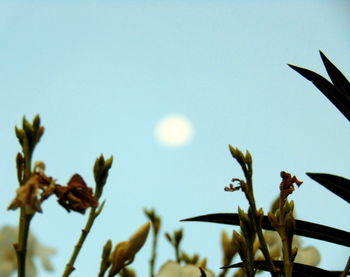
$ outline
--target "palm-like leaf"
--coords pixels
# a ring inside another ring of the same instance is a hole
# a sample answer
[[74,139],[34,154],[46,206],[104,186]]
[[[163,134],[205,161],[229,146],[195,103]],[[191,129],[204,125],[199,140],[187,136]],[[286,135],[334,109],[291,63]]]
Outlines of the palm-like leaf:
[[334,193],[349,203],[350,203],[350,180],[343,177],[338,176],[324,173],[306,173],[308,176]]
[[[343,272],[339,271],[329,271],[319,268],[311,266],[298,263],[293,263],[293,277],[316,277],[314,276],[323,277],[332,277],[339,276]],[[254,267],[261,270],[268,271],[268,268],[265,262],[266,261],[255,261],[254,263]],[[224,267],[222,268],[240,268],[244,266],[243,263],[237,263],[232,265]],[[283,269],[283,262],[281,261],[274,261],[274,265],[281,270]]]
[[350,121],[350,83],[346,78],[328,59],[321,51],[320,53],[321,57],[328,73],[333,83],[330,82],[326,79],[320,75],[308,69],[303,68],[289,64],[289,66],[311,82],[331,101],[346,118]]
[[[333,243],[345,246],[350,247],[350,233],[345,231],[314,223],[309,222],[300,220],[296,220],[296,225],[295,234],[298,235],[312,238],[322,240]],[[218,213],[214,214],[210,214],[189,218],[180,221],[191,221],[206,222],[223,224],[234,225],[240,225],[239,218],[238,214],[232,213]],[[264,216],[262,222],[262,228],[268,230],[275,230],[271,225],[267,217],[268,216]]]

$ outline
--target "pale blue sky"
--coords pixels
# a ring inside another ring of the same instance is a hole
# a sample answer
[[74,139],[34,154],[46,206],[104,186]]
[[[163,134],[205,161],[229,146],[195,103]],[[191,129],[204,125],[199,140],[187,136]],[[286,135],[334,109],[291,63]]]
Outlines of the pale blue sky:
[[[221,261],[219,246],[220,231],[233,229],[219,225],[200,223],[179,223],[180,219],[213,212],[237,212],[237,206],[248,207],[242,193],[225,193],[223,189],[233,177],[241,177],[240,169],[230,156],[228,144],[249,150],[254,158],[255,192],[258,203],[266,211],[278,191],[280,170],[287,170],[305,182],[292,196],[299,218],[349,230],[349,205],[309,179],[304,172],[326,172],[349,177],[349,146],[350,130],[348,122],[317,89],[286,65],[290,63],[312,69],[326,76],[318,51],[322,50],[348,77],[350,68],[349,1],[306,1],[219,1],[37,1],[0,1],[0,121],[1,141],[0,148],[1,164],[0,225],[17,223],[17,212],[5,211],[16,190],[15,155],[20,150],[12,127],[19,124],[23,115],[31,119],[38,112],[46,129],[45,134],[35,153],[34,160],[45,160],[47,173],[65,184],[74,172],[80,173],[89,184],[93,185],[92,168],[95,158],[101,153],[114,156],[115,160],[105,191],[106,205],[76,264],[77,270],[73,276],[96,276],[99,267],[101,247],[108,238],[115,243],[126,239],[144,220],[143,207],[155,207],[163,219],[162,232],[185,227],[184,249],[191,254],[197,252],[209,258],[208,266],[217,272]],[[44,213],[35,217],[32,223],[32,230],[44,244],[57,248],[58,253],[53,260],[58,271],[50,276],[59,276],[86,219],[80,215],[66,213],[52,198],[43,205]],[[174,113],[182,114],[191,120],[195,134],[191,143],[182,148],[166,149],[154,139],[154,127],[162,117]],[[303,238],[305,246],[317,244],[322,256],[321,268],[342,269],[350,252],[345,247]],[[149,241],[133,263],[140,276],[148,276]],[[161,237],[157,267],[174,256],[170,245]]]

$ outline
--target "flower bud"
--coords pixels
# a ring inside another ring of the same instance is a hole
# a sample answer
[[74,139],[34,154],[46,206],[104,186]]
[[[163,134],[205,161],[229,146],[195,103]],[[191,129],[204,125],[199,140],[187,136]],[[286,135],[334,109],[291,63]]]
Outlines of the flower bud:
[[149,232],[150,226],[151,225],[150,222],[147,222],[141,226],[129,239],[129,252],[130,250],[133,254],[134,255],[139,251],[144,244],[147,238]]
[[141,248],[145,242],[147,238],[149,232],[150,226],[150,222],[147,222],[140,227],[129,239],[128,241],[123,241],[118,243],[110,258],[112,266],[109,272],[109,277],[115,276],[122,269],[126,266],[133,262],[134,258],[136,254]]

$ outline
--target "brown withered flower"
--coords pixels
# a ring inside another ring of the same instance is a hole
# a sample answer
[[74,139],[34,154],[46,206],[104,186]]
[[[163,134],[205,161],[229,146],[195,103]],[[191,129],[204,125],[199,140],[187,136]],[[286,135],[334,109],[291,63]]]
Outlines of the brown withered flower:
[[82,177],[78,174],[74,174],[66,186],[56,185],[55,188],[55,193],[58,198],[59,204],[63,207],[69,212],[72,210],[80,213],[84,214],[87,208],[92,207],[98,207],[98,201],[93,195],[92,189],[88,187]]
[[293,178],[291,174],[284,171],[281,171],[280,175],[282,179],[282,181],[280,185],[280,199],[281,199],[283,203],[290,193],[291,194],[294,190],[294,184],[295,184],[299,187],[303,182],[298,180],[294,175]]
[[36,212],[42,212],[41,203],[51,195],[53,194],[55,187],[55,182],[53,178],[46,176],[43,170],[39,170],[35,168],[28,181],[17,189],[16,196],[10,204],[8,208],[10,210],[14,210],[20,207],[26,208],[25,209],[26,214],[30,215]]

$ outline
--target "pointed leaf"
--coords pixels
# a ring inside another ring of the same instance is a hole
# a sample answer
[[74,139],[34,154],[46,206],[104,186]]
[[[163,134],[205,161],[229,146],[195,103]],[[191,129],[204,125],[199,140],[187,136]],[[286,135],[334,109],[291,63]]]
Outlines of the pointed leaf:
[[[295,235],[304,236],[316,239],[322,240],[341,245],[345,246],[350,247],[350,233],[345,231],[314,223],[309,222],[300,220],[296,220],[296,224]],[[192,221],[207,222],[223,224],[234,225],[239,225],[239,218],[238,214],[234,213],[219,213],[215,214],[210,214],[189,218],[180,221]],[[263,229],[275,231],[275,230],[271,225],[269,221],[267,216],[264,216],[262,222],[262,227]]]
[[324,173],[306,173],[309,177],[317,182],[349,203],[350,203],[350,180],[343,177]]
[[345,117],[350,121],[350,99],[346,96],[342,92],[326,79],[320,75],[310,70],[292,65],[289,64],[289,66],[311,82],[332,102]]
[[[339,271],[329,271],[319,268],[311,266],[298,263],[293,263],[293,277],[313,277],[317,276],[322,277],[332,277],[339,276],[343,272]],[[269,271],[265,261],[254,261],[254,268],[266,271]],[[241,262],[242,263],[237,263],[229,266],[223,267],[221,268],[240,268],[244,267],[243,263]],[[281,270],[283,269],[283,261],[273,261],[274,265]]]
[[342,73],[326,56],[320,51],[320,54],[323,62],[327,71],[327,72],[333,83],[338,89],[342,91],[345,96],[350,97],[350,83]]

